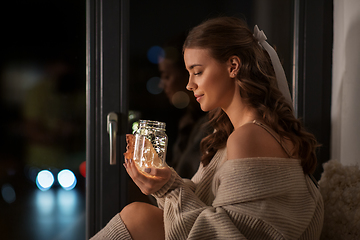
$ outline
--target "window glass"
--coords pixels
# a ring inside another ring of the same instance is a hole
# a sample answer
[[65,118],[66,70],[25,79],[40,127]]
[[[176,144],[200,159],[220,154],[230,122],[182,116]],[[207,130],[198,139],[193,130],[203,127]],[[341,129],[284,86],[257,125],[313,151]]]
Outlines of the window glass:
[[1,19],[2,39],[0,61],[0,109],[1,113],[0,132],[0,229],[2,239],[85,239],[85,173],[84,169],[85,155],[85,121],[86,117],[85,86],[85,0],[46,1],[42,0],[26,1],[6,1],[1,10]]

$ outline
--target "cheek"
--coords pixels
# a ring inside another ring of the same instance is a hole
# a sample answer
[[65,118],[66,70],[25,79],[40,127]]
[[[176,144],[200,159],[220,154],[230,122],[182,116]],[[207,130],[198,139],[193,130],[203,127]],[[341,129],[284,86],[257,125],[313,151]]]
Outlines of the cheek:
[[159,86],[164,89],[166,88],[168,84],[168,80],[163,78],[161,78],[160,81]]
[[169,89],[174,89],[176,85],[175,82],[176,84],[176,78],[175,80],[174,76],[170,76],[168,80],[167,85]]
[[225,87],[227,83],[227,79],[224,78],[224,75],[218,72],[216,72],[216,73],[209,76],[208,81],[203,85],[206,87],[211,90],[218,91]]
[[217,96],[218,100],[223,99],[224,97],[226,98],[233,95],[234,87],[234,83],[232,79],[228,77],[224,74],[219,74],[221,73],[214,75],[213,75],[212,79],[208,83],[206,87],[210,91],[215,95]]

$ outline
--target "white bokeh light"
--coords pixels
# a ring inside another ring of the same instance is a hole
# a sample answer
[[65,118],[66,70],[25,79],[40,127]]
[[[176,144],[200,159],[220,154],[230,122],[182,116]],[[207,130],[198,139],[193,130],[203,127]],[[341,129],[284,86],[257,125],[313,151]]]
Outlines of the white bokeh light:
[[77,180],[73,172],[67,169],[64,169],[58,173],[58,181],[61,187],[66,190],[71,190],[76,186]]
[[54,177],[52,173],[48,170],[41,170],[37,175],[36,180],[36,184],[38,188],[42,191],[46,191],[49,189],[50,189],[54,182]]

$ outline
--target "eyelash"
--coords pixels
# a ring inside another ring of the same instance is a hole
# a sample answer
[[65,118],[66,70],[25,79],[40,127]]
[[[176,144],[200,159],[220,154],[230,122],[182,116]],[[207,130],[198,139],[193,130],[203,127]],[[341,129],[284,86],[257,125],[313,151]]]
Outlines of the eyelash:
[[199,75],[203,72],[197,72],[199,73],[194,73],[195,77],[197,75]]

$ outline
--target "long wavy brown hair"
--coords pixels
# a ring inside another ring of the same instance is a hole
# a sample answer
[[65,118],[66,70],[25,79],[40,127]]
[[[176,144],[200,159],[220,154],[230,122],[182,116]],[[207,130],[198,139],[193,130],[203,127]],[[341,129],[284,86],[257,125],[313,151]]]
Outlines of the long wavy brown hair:
[[[240,68],[237,75],[238,82],[242,99],[251,107],[257,110],[263,121],[277,133],[282,140],[286,138],[291,140],[294,146],[291,155],[300,157],[304,173],[311,173],[315,170],[317,161],[315,152],[318,145],[314,135],[305,130],[300,120],[295,118],[291,105],[287,102],[278,88],[274,70],[269,55],[258,43],[244,21],[240,19],[232,17],[218,17],[204,22],[191,30],[186,38],[183,49],[190,48],[195,48],[208,49],[213,58],[222,63],[226,62],[230,57],[235,55],[239,57],[241,61]],[[202,157],[201,162],[206,166],[218,150],[225,147],[228,138],[233,130],[233,126],[225,112],[220,108],[209,111],[209,123],[215,130],[201,141],[201,145]]]

